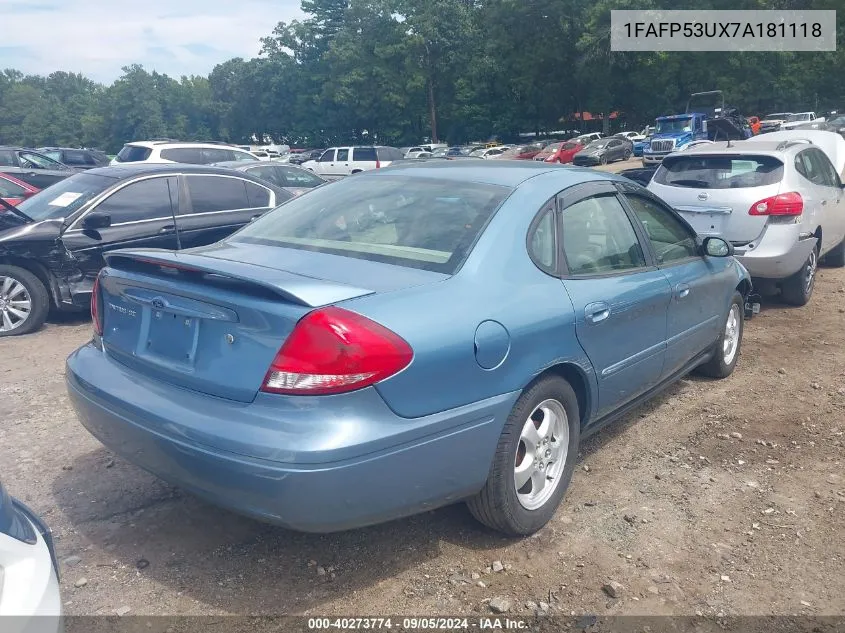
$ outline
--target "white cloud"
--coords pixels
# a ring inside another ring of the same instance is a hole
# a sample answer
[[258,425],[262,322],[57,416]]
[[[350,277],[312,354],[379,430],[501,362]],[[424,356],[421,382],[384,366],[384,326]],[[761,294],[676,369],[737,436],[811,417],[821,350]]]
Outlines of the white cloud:
[[269,35],[278,22],[302,17],[298,0],[144,0],[140,2],[119,0],[1,0],[3,19],[3,35],[0,41],[0,68],[14,68],[29,74],[46,74],[59,70],[82,73],[95,80],[108,83],[120,76],[122,67],[134,63],[176,77],[185,74],[207,74],[215,65],[233,57],[254,58],[260,51],[260,37]]

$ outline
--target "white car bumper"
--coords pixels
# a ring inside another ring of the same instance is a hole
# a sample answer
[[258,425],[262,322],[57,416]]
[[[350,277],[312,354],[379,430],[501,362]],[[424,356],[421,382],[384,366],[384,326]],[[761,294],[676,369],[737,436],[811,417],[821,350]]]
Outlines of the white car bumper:
[[35,514],[23,505],[16,502],[17,507],[35,530],[35,543],[23,542],[0,532],[0,629],[5,633],[55,633],[63,630],[61,601],[52,541],[49,531]]

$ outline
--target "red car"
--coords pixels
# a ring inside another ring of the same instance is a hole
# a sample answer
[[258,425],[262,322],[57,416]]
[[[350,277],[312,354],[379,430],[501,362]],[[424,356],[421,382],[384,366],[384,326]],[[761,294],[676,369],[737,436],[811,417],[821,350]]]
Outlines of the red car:
[[579,142],[567,141],[566,142],[552,143],[545,148],[534,157],[535,160],[553,163],[571,163],[575,154],[583,149],[585,146]]
[[[11,205],[16,206],[21,202],[41,190],[7,174],[0,172],[0,198]],[[0,205],[0,212],[4,211],[2,205]]]

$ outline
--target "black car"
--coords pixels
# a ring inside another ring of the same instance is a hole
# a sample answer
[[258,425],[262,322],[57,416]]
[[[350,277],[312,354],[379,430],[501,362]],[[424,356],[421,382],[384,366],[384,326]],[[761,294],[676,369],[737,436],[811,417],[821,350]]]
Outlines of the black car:
[[68,166],[34,150],[18,147],[0,147],[0,172],[7,173],[39,189],[43,189],[78,172],[79,170]]
[[309,160],[317,160],[323,153],[326,149],[306,149],[301,152],[291,153],[289,160],[290,164],[300,165]]
[[108,157],[103,151],[94,149],[83,149],[59,147],[43,147],[37,149],[40,153],[54,160],[62,163],[68,166],[80,169],[89,169],[108,166],[110,161]]
[[647,187],[657,169],[657,166],[648,166],[650,167],[635,168],[623,170],[617,173],[618,174],[636,182],[644,187]]
[[605,164],[618,160],[628,160],[631,156],[633,152],[631,141],[627,141],[617,138],[611,137],[609,138],[603,138],[592,142],[579,152],[574,155],[573,160],[573,165],[583,166]]
[[42,325],[50,309],[73,310],[87,309],[95,277],[104,264],[103,253],[117,248],[136,247],[175,249],[206,245],[220,240],[277,205],[293,197],[291,193],[248,174],[220,168],[178,164],[137,164],[94,169],[75,174],[1,214],[5,226],[0,228],[0,337],[31,332]]
[[303,168],[283,163],[277,163],[270,161],[228,161],[213,164],[215,166],[224,167],[247,173],[285,189],[295,196],[300,195],[308,190],[326,183],[326,180]]

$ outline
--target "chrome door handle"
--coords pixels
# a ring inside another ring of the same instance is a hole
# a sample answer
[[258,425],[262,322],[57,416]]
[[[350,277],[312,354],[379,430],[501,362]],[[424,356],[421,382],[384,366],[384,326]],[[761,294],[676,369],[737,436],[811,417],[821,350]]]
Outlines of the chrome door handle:
[[685,284],[680,284],[676,287],[676,291],[678,298],[682,299],[687,297],[690,293],[690,289],[689,285]]
[[592,323],[598,323],[607,319],[611,313],[609,305],[604,302],[596,302],[587,305],[585,309],[585,318]]

